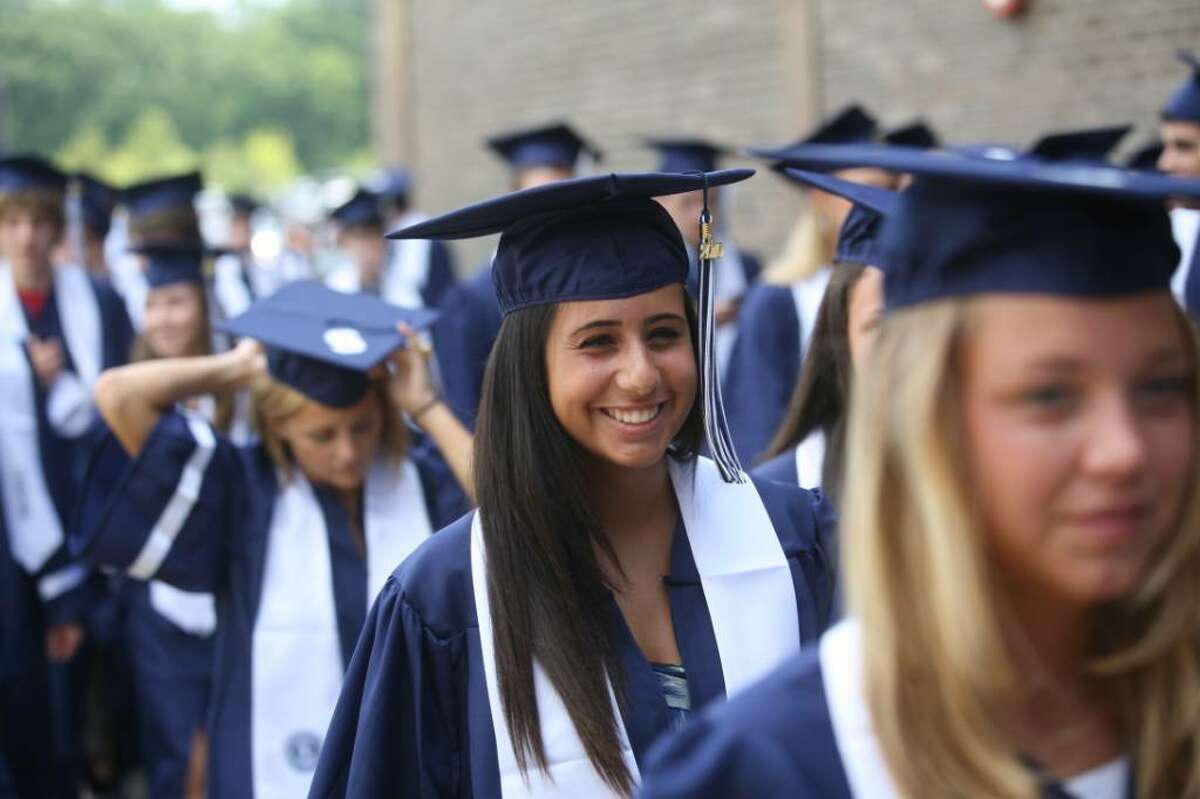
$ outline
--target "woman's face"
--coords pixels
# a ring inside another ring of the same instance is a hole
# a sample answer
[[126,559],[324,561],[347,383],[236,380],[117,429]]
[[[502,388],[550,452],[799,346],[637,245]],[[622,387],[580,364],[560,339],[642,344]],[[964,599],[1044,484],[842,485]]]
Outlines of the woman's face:
[[1170,296],[1164,292],[1110,300],[1076,300],[1046,297],[992,296],[975,300],[961,351],[962,402],[969,471],[990,550],[1005,585],[1026,595],[1087,606],[1126,595],[1139,583],[1152,548],[1173,530],[1188,492],[1195,434],[1192,389],[1194,362]]
[[683,288],[671,285],[627,299],[569,302],[559,305],[545,346],[545,358],[551,405],[558,421],[575,441],[601,461],[636,470],[658,464],[687,418],[696,398],[697,379],[692,342],[685,313]]
[[9,261],[12,267],[19,272],[49,271],[52,264],[52,253],[60,237],[59,225],[51,218],[28,208],[13,206],[0,216],[0,255]]
[[373,389],[356,405],[344,408],[336,408],[309,401],[297,412],[276,425],[275,432],[290,448],[297,465],[310,482],[343,491],[354,491],[362,486],[370,465],[377,453],[382,432],[383,412],[378,395]]
[[196,345],[207,332],[204,328],[206,323],[201,287],[190,283],[176,283],[149,289],[146,299],[143,334],[152,352],[161,357],[182,357],[195,354]]
[[868,347],[875,337],[884,308],[883,279],[883,272],[876,267],[866,266],[851,288],[847,308],[847,334],[852,364],[857,370],[864,363]]

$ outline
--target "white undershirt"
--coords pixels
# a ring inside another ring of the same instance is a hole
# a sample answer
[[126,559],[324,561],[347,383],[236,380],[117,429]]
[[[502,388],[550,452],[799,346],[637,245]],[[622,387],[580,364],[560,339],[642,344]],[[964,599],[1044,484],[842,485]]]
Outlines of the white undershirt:
[[1063,782],[1063,788],[1077,799],[1124,799],[1128,782],[1130,766],[1127,758],[1120,757],[1076,776]]

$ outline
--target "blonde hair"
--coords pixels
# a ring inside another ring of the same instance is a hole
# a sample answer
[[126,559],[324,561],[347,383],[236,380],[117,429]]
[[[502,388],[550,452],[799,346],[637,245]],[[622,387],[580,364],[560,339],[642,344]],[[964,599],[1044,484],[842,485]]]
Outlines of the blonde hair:
[[[253,426],[274,466],[288,479],[294,474],[295,461],[288,445],[277,433],[276,426],[302,410],[307,404],[315,402],[294,388],[268,377],[262,377],[252,387],[252,414]],[[409,435],[406,426],[399,413],[393,411],[383,382],[374,382],[369,391],[377,398],[382,416],[380,439],[381,450],[384,455],[398,460],[406,455],[409,443]]]
[[65,227],[64,195],[53,189],[39,188],[41,189],[22,189],[0,193],[0,220],[15,210],[28,211],[38,218],[51,220],[57,230],[57,236],[61,237]]
[[[866,649],[865,674],[867,698],[881,747],[902,795],[1035,798],[1038,789],[1015,744],[998,723],[996,711],[1019,694],[1021,679],[1001,626],[1005,604],[994,582],[972,502],[961,443],[958,352],[970,315],[970,300],[949,299],[898,312],[884,322],[852,397],[844,493],[843,548],[850,610],[861,621]],[[1097,610],[1100,635],[1092,653],[1092,667],[1117,702],[1121,731],[1136,771],[1137,796],[1147,799],[1200,795],[1200,490],[1192,490],[1175,531],[1153,556],[1137,593]],[[1179,313],[1195,361],[1197,349],[1192,327]],[[1194,457],[1192,485],[1200,485],[1200,457]]]
[[831,220],[825,217],[816,203],[808,201],[807,206],[795,225],[781,254],[768,265],[762,277],[765,282],[777,285],[789,285],[809,277],[832,262],[836,250],[837,232]]

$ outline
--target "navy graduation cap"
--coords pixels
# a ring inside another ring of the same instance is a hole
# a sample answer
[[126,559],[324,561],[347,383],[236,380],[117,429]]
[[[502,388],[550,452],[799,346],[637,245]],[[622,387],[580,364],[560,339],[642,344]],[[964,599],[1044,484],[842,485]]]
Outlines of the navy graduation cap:
[[188,241],[147,244],[132,248],[128,251],[145,257],[144,274],[149,287],[154,288],[181,283],[203,284],[205,279],[204,264],[207,257],[223,254],[226,251],[209,248],[199,242]]
[[0,192],[9,192],[31,190],[46,190],[65,193],[68,177],[48,160],[38,155],[16,155],[0,158]]
[[358,188],[350,199],[330,212],[330,218],[337,222],[344,227],[359,226],[370,226],[383,228],[383,220],[379,205],[380,201],[379,195],[363,188]]
[[519,169],[538,166],[546,166],[573,169],[577,163],[580,153],[586,151],[597,161],[602,160],[602,153],[578,134],[568,125],[561,123],[517,131],[490,137],[486,144],[514,169]]
[[397,323],[406,322],[415,330],[427,329],[439,317],[436,312],[423,309],[401,309],[368,294],[336,292],[317,280],[291,283],[270,296],[257,302],[242,314],[220,325],[220,329],[236,336],[253,338],[265,346],[270,376],[318,402],[331,407],[349,407],[362,400],[370,386],[369,372],[382,363],[391,353],[405,344],[405,336],[397,330]]
[[803,144],[864,142],[873,140],[878,132],[878,124],[875,118],[859,104],[851,104],[826,120],[810,133],[796,142],[793,146]]
[[1025,156],[1051,161],[1086,161],[1103,163],[1107,161],[1110,154],[1132,129],[1131,124],[1122,124],[1052,133],[1042,136],[1024,153]]
[[933,128],[924,120],[919,119],[909,123],[889,130],[882,137],[883,142],[893,145],[915,147],[925,149],[932,149],[940,146],[940,140]]
[[1174,91],[1161,112],[1162,119],[1170,121],[1175,120],[1200,123],[1200,59],[1190,52],[1180,51],[1177,54],[1178,59],[1189,67],[1190,73],[1187,79]]
[[1135,150],[1125,161],[1126,168],[1145,171],[1159,171],[1157,165],[1165,147],[1161,140],[1155,140]]
[[896,211],[899,193],[878,187],[856,183],[822,173],[785,168],[784,173],[792,179],[846,199],[852,203],[852,208],[839,231],[835,257],[837,262],[867,265],[887,270],[887,255],[879,246],[879,235],[886,217]]
[[1163,200],[1169,197],[1200,198],[1200,183],[1087,162],[1002,158],[866,145],[806,147],[801,155],[785,159],[797,166],[838,169],[862,165],[916,174],[914,185],[899,195],[896,211],[885,220],[879,244],[889,257],[884,286],[886,305],[890,311],[941,298],[988,292],[1050,294],[1077,297],[1109,297],[1168,288],[1179,258]]
[[655,149],[661,154],[657,170],[666,173],[711,172],[716,169],[718,158],[729,152],[727,148],[699,138],[657,138],[649,137],[645,139],[646,145]]
[[373,182],[372,188],[380,198],[390,201],[402,201],[408,198],[411,191],[412,181],[411,172],[401,167],[392,167],[381,172]]
[[201,173],[196,171],[158,178],[129,186],[122,191],[120,197],[121,202],[132,215],[138,216],[148,213],[182,207],[192,209],[195,197],[203,188]]
[[108,234],[111,224],[111,218],[119,197],[119,192],[113,187],[101,181],[89,173],[82,172],[75,175],[78,187],[80,207],[83,223],[100,238]]
[[[560,302],[623,298],[645,293],[675,283],[686,285],[689,268],[688,254],[676,224],[654,197],[708,189],[743,181],[755,174],[751,169],[733,169],[701,174],[623,173],[572,179],[519,191],[444,214],[390,234],[391,239],[460,239],[502,233],[492,262],[492,276],[502,314],[506,316],[523,308]],[[701,228],[698,356],[706,438],[710,451],[726,482],[744,480],[725,422],[715,358],[712,261],[719,257],[719,246],[711,240],[712,220],[706,205],[698,224]]]

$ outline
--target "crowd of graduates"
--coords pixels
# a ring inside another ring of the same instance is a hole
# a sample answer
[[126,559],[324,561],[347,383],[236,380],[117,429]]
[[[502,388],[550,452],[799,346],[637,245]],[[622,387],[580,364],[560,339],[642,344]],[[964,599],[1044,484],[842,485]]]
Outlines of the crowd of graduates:
[[[862,105],[849,105],[784,147],[653,136],[655,172],[606,172],[600,148],[564,122],[497,135],[486,142],[512,176],[491,198],[432,218],[412,207],[412,174],[397,167],[362,183],[316,223],[291,222],[279,248],[255,247],[256,236],[283,212],[258,197],[224,196],[222,241],[205,240],[199,172],[113,187],[32,154],[0,154],[0,797],[786,796],[791,797],[986,796],[1162,799],[1200,795],[1200,360],[1190,315],[1200,314],[1200,62],[1184,54],[1188,74],[1162,106],[1159,139],[1114,163],[1131,125],[1045,133],[1020,146],[944,142],[924,121],[886,128]],[[786,180],[805,200],[783,251],[767,260],[739,246],[727,222],[735,194],[766,180]],[[494,250],[475,270],[454,262],[454,240],[500,234]],[[757,161],[766,173],[718,168],[734,152]]]

